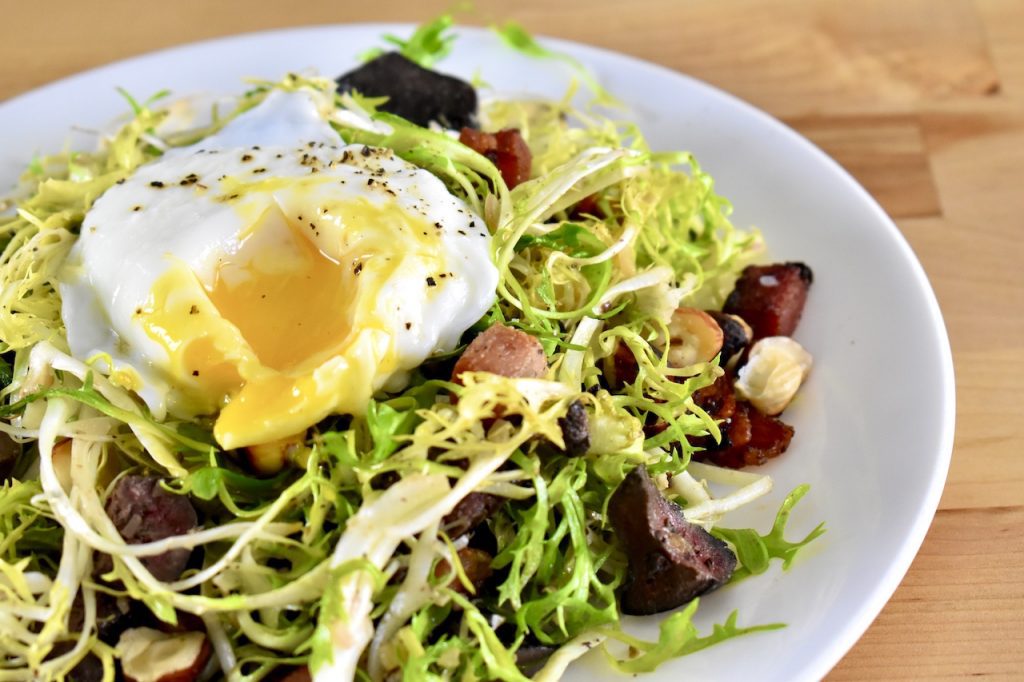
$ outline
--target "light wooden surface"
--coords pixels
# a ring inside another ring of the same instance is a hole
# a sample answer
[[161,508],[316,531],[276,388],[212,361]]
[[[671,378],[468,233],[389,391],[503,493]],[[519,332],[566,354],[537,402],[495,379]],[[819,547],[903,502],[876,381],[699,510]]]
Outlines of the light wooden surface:
[[[835,680],[939,679],[979,676],[1024,680],[1024,171],[1024,0],[895,0],[843,1],[593,0],[557,3],[520,0],[514,3],[479,1],[473,24],[510,17],[536,32],[588,42],[664,64],[730,91],[792,124],[846,166],[893,216],[922,261],[938,295],[952,341],[957,379],[957,432],[952,469],[936,519],[920,553],[898,591],[872,627],[830,675]],[[4,2],[0,3],[0,100],[86,68],[167,46],[234,33],[298,25],[375,20],[424,20],[452,5],[446,0],[392,0],[382,3],[175,0]]]

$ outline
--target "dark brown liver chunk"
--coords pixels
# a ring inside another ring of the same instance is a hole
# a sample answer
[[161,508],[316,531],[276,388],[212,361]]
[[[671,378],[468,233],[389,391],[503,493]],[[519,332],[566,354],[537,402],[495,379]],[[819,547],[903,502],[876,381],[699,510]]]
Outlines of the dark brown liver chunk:
[[384,54],[337,78],[337,90],[341,93],[356,91],[365,96],[378,97],[386,96],[389,100],[380,106],[381,110],[398,115],[420,126],[425,126],[434,121],[447,128],[458,129],[477,126],[477,95],[472,85],[455,77],[444,75],[422,67],[396,52]]
[[638,467],[628,474],[610,500],[608,510],[610,522],[627,555],[629,566],[627,579],[620,594],[620,608],[624,614],[643,615],[657,613],[682,606],[694,598],[717,588],[728,581],[736,567],[736,557],[725,543],[712,536],[702,528],[685,520],[682,510],[663,496],[653,483],[645,467]]
[[754,341],[769,336],[791,336],[799,323],[813,277],[810,268],[803,263],[789,262],[763,266],[749,266],[744,269],[733,290],[728,297],[723,308],[723,312],[737,315],[749,324],[753,331]]
[[[123,538],[130,544],[138,544],[161,540],[173,536],[185,534],[195,529],[198,524],[197,515],[187,497],[169,492],[160,485],[161,478],[152,476],[130,475],[119,479],[105,505],[106,511]],[[178,579],[185,568],[192,550],[181,548],[168,551],[159,555],[143,558],[142,562],[157,579],[166,582]]]
[[589,418],[586,410],[581,402],[577,400],[570,404],[565,416],[559,419],[559,425],[561,429],[565,446],[565,453],[571,457],[584,456],[590,447],[589,428]]

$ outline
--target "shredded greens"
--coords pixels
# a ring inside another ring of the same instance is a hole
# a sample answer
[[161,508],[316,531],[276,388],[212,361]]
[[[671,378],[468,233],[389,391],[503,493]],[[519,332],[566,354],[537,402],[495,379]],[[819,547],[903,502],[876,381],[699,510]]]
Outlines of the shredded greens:
[[[15,474],[0,487],[0,680],[56,680],[91,660],[113,680],[116,645],[99,627],[111,600],[141,605],[149,625],[181,623],[189,614],[201,617],[221,679],[255,681],[307,664],[318,679],[528,679],[516,657],[530,647],[549,647],[552,653],[534,679],[557,679],[573,660],[604,643],[620,642],[633,652],[624,657],[604,647],[609,663],[627,674],[650,671],[666,661],[736,636],[782,626],[738,627],[736,613],[702,637],[692,623],[698,600],[663,619],[657,642],[639,641],[621,628],[616,592],[626,579],[627,560],[604,515],[610,497],[630,470],[643,464],[691,519],[733,546],[741,565],[733,580],[764,572],[773,557],[790,566],[797,552],[823,532],[821,525],[797,543],[783,537],[789,514],[807,487],[788,495],[769,534],[718,527],[722,515],[770,491],[771,479],[758,473],[724,471],[690,461],[698,437],[720,437],[718,424],[694,402],[693,394],[723,374],[716,361],[675,368],[665,352],[669,318],[678,305],[718,308],[737,274],[761,246],[758,234],[736,230],[729,220],[731,208],[691,154],[652,151],[635,125],[571,106],[572,91],[560,102],[491,101],[482,113],[485,129],[519,128],[533,154],[532,179],[509,190],[492,161],[448,135],[375,110],[376,100],[333,93],[333,82],[293,75],[278,83],[259,82],[208,125],[184,130],[167,128],[166,92],[140,101],[125,93],[129,118],[93,150],[34,159],[10,211],[0,221],[0,435],[21,448]],[[500,277],[495,304],[472,332],[503,322],[541,340],[551,369],[541,380],[469,372],[450,384],[443,356],[427,362],[400,392],[379,394],[362,417],[332,416],[311,428],[276,475],[256,475],[242,452],[221,450],[212,439],[209,419],[155,419],[117,371],[105,377],[99,357],[84,362],[69,355],[57,285],[63,263],[92,204],[103,192],[167,150],[200,141],[277,89],[314,89],[335,99],[332,123],[344,142],[385,147],[437,176],[488,224]],[[162,476],[167,492],[188,497],[201,518],[197,531],[137,545],[126,542],[104,510],[114,485],[132,472]],[[470,538],[450,535],[446,516],[468,495],[484,492],[503,498],[501,506],[474,537],[491,551],[488,590],[476,593],[461,556]],[[453,17],[445,15],[419,28],[409,39],[383,38],[417,63],[429,67],[451,51]],[[560,422],[575,402],[588,411],[591,443],[585,457],[567,456]],[[511,22],[496,30],[509,45],[530,56],[570,60],[595,93],[601,90],[576,62],[546,49]],[[156,579],[143,560],[176,548],[192,552],[186,573],[171,583]],[[605,375],[616,353],[626,353],[638,367],[635,382],[613,386]],[[712,496],[707,482],[729,487],[729,494]]]
[[824,533],[824,523],[820,524],[798,542],[790,542],[785,539],[785,530],[791,511],[796,504],[809,490],[809,486],[801,485],[792,491],[786,498],[780,508],[769,534],[761,535],[752,529],[740,529],[714,528],[713,534],[726,541],[734,548],[741,566],[732,576],[732,582],[765,572],[773,558],[782,560],[784,569],[788,569],[799,550]]
[[[456,36],[451,32],[454,22],[452,14],[443,14],[432,21],[424,24],[417,28],[408,40],[389,34],[383,36],[384,41],[396,47],[401,55],[425,68],[429,68],[449,54]],[[386,51],[382,48],[373,48],[362,54],[361,58],[367,61],[376,57]]]

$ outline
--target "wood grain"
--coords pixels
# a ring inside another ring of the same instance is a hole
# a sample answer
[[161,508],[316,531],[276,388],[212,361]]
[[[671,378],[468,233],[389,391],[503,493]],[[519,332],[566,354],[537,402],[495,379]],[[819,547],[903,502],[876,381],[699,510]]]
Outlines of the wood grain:
[[873,113],[848,115],[809,115],[787,118],[783,121],[798,130],[842,165],[867,189],[893,218],[937,216],[941,210],[920,120],[916,114]]
[[1024,504],[1024,460],[1015,444],[1024,442],[1024,422],[1021,418],[1021,407],[1024,403],[1024,360],[1019,343],[1024,336],[1024,282],[1021,277],[1021,249],[1018,240],[1000,234],[998,229],[982,230],[975,225],[938,218],[900,220],[898,224],[924,264],[942,308],[952,344],[957,385],[957,428],[952,467],[942,500],[942,508],[1012,507]]
[[982,677],[997,679],[1020,679],[1024,636],[1021,611],[1024,606],[1024,564],[1019,560],[1024,553],[1024,517],[1018,508],[992,508],[964,511],[940,511],[910,573],[878,619],[844,661],[831,673],[831,680],[931,680]]
[[[830,675],[835,680],[986,678],[1024,680],[1024,266],[1024,3],[1020,0],[724,0],[573,0],[565,2],[478,0],[475,24],[511,18],[539,33],[578,40],[649,59],[708,81],[774,114],[816,142],[854,174],[894,217],[923,264],[935,288],[951,338],[958,386],[957,433],[952,467],[939,512],[921,552],[898,591],[872,627]],[[426,19],[451,6],[450,0],[394,0],[376,3],[175,0],[106,0],[102,3],[50,0],[44,3],[4,2],[0,31],[0,99],[93,66],[180,43],[249,31],[321,23]]]

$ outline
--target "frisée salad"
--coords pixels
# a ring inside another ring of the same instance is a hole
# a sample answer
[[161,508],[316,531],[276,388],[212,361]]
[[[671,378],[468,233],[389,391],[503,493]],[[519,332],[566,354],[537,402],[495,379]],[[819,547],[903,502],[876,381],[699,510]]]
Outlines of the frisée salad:
[[[621,672],[639,673],[733,637],[784,625],[744,622],[737,613],[701,634],[691,620],[705,594],[792,560],[824,527],[793,541],[785,534],[789,515],[808,487],[797,487],[760,529],[726,527],[722,517],[770,492],[773,481],[755,467],[785,452],[795,431],[780,418],[811,368],[811,356],[793,337],[813,280],[810,266],[795,262],[765,263],[760,234],[732,226],[729,205],[690,153],[652,151],[637,126],[618,119],[610,98],[580,66],[579,79],[595,102],[580,108],[575,87],[560,101],[497,98],[442,71],[455,34],[446,15],[374,52],[338,78],[291,74],[279,81],[250,81],[246,93],[216,103],[159,93],[144,102],[124,93],[131,112],[91,150],[38,157],[0,210],[0,680],[191,682],[195,680],[555,680],[592,649]],[[510,23],[496,30],[510,47],[537,60],[567,60]],[[656,641],[639,640],[622,628],[621,616],[662,614]]]

